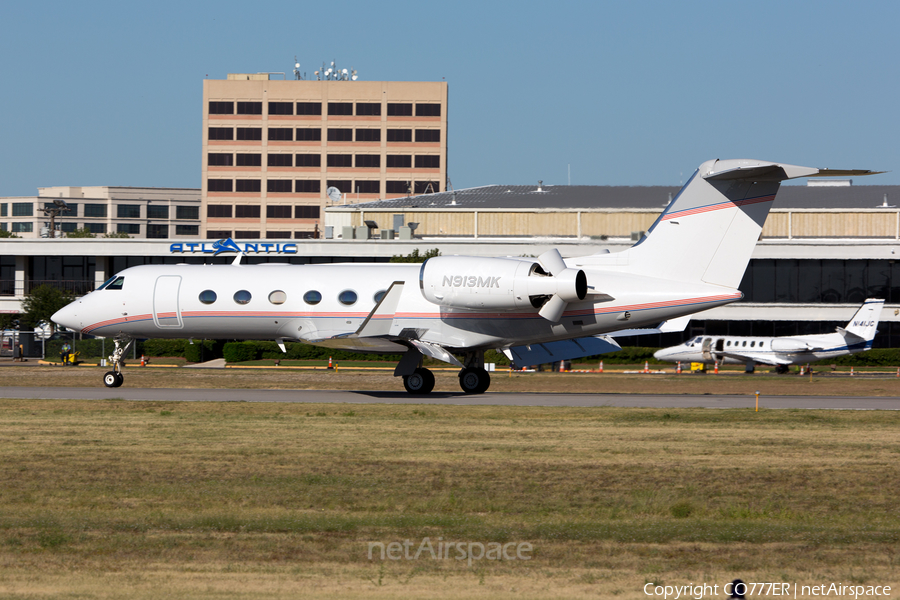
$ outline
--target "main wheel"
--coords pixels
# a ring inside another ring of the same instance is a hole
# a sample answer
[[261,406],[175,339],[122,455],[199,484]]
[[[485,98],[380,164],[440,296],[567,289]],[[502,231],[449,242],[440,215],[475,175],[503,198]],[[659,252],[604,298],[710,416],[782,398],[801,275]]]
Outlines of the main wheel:
[[114,371],[110,371],[105,374],[103,378],[103,382],[105,386],[110,388],[119,387],[122,383],[123,380],[120,375]]
[[433,374],[430,370],[423,368],[418,368],[411,374],[403,377],[404,386],[407,392],[411,394],[422,395],[430,393],[433,389],[435,384],[435,379]]
[[120,387],[124,382],[124,375],[120,372],[116,372],[117,382],[118,383],[114,386],[116,387]]
[[461,389],[467,394],[480,394],[485,392],[488,388],[490,384],[490,375],[486,370],[479,368],[466,368],[461,371],[459,375],[459,381]]

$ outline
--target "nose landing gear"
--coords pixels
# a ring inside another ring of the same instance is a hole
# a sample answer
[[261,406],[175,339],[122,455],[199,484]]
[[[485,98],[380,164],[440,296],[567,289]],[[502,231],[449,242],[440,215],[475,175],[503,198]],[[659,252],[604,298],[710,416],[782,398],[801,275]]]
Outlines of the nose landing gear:
[[106,387],[113,388],[120,387],[124,381],[124,377],[122,373],[123,360],[125,353],[131,345],[134,340],[130,336],[120,333],[114,339],[115,348],[113,354],[108,357],[114,369],[104,374],[103,378],[103,382]]

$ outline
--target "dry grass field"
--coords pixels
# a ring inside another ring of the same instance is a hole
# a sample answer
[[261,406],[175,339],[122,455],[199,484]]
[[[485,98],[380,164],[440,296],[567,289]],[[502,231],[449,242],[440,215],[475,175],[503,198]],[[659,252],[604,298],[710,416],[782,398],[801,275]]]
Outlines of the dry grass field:
[[[737,577],[750,581],[892,585],[900,591],[900,469],[900,413],[891,411],[798,411],[614,409],[235,403],[157,403],[116,401],[0,400],[0,598],[640,598],[645,585],[723,584]],[[369,543],[412,542],[414,551],[426,536],[434,542],[532,544],[531,560],[438,560],[425,553],[417,560],[368,559]],[[230,371],[185,373],[129,369],[127,385],[202,386],[210,376],[220,386],[250,387]],[[96,369],[2,369],[0,385],[22,385],[12,375],[65,376],[57,385],[97,385]],[[254,372],[255,387],[283,386],[285,373]],[[353,386],[384,385],[384,380],[353,374]],[[689,379],[708,386],[711,376]],[[441,376],[438,385],[456,383]]]

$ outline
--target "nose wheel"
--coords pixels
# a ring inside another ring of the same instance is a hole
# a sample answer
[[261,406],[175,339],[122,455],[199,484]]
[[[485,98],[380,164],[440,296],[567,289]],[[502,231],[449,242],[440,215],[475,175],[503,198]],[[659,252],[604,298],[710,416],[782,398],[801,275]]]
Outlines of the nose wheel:
[[104,374],[103,379],[104,385],[109,388],[116,388],[121,386],[124,381],[124,377],[121,371],[124,364],[124,356],[133,341],[131,337],[121,333],[114,338],[114,342],[115,348],[113,354],[108,357],[114,369]]
[[124,381],[124,377],[121,372],[109,371],[103,376],[103,381],[106,387],[112,388],[116,388],[121,386]]

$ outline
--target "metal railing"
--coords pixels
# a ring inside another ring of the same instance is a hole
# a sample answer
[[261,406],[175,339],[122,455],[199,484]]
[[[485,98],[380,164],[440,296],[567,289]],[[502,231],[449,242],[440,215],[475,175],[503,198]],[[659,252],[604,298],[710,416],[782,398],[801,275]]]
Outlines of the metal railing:
[[76,296],[80,296],[88,293],[94,290],[96,283],[92,280],[82,280],[67,279],[63,280],[31,280],[23,282],[18,282],[14,280],[0,280],[0,296],[6,296],[23,297],[26,295],[31,294],[34,288],[44,285],[49,285],[55,288]]

